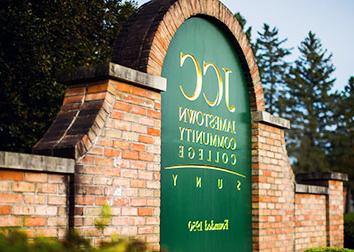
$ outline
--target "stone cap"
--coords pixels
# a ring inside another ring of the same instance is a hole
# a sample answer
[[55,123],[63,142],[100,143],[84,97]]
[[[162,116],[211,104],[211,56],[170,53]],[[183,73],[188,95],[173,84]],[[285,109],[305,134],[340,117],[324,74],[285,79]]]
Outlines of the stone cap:
[[65,84],[73,85],[74,84],[82,84],[83,82],[100,80],[109,79],[109,78],[128,82],[136,85],[155,90],[160,91],[166,91],[167,85],[167,80],[163,77],[151,75],[146,73],[129,68],[118,64],[112,63],[108,63],[99,65],[87,67],[80,67],[75,71],[63,74],[58,77],[59,82]]
[[75,172],[75,160],[71,159],[63,158],[52,157],[37,155],[20,153],[10,152],[6,152],[0,151],[0,169],[26,170],[27,171],[41,171],[57,173],[72,174]]
[[310,185],[300,184],[296,184],[295,187],[295,192],[298,193],[311,194],[315,194],[328,195],[329,194],[328,189],[328,187],[320,186]]
[[329,172],[314,172],[310,173],[301,173],[296,175],[296,180],[299,181],[326,181],[331,180],[344,181],[348,181],[348,175],[343,173]]
[[269,113],[265,111],[257,111],[252,113],[252,118],[254,122],[260,122],[273,126],[284,129],[290,129],[290,121],[286,119],[285,119],[272,115]]

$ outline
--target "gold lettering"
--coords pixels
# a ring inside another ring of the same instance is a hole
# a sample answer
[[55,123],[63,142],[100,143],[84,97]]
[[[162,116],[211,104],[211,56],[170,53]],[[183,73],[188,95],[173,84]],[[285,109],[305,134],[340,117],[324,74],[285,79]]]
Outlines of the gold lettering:
[[200,177],[196,177],[196,187],[199,188],[197,187],[201,188],[202,186],[202,178]]
[[215,162],[218,163],[219,163],[220,159],[220,152],[216,152],[216,157]]
[[186,117],[187,108],[185,108],[179,107],[179,121],[182,121],[182,118],[185,123],[187,122]]
[[180,135],[180,141],[183,141],[183,139],[185,128],[181,127],[179,127]]
[[210,149],[208,152],[208,156],[207,161],[210,162],[211,162],[212,156],[211,158],[212,153]]
[[236,154],[231,154],[231,156],[230,156],[232,161],[231,162],[232,165],[236,165],[237,161],[236,156]]
[[181,84],[179,87],[182,93],[185,98],[191,101],[195,101],[200,95],[202,88],[202,73],[200,65],[197,60],[193,55],[189,54],[184,54],[182,51],[180,54],[180,67],[182,67],[183,66],[186,59],[191,59],[194,64],[196,72],[196,75],[197,79],[195,88],[194,92],[191,96],[187,95],[182,86]]
[[219,105],[222,99],[223,93],[223,84],[221,75],[219,70],[215,64],[203,62],[203,75],[205,76],[210,66],[211,67],[214,69],[214,70],[216,74],[218,82],[218,91],[215,99],[212,103],[206,96],[204,92],[203,94],[204,98],[207,104],[212,107]]
[[189,159],[194,159],[195,155],[195,150],[191,147],[189,147],[188,150],[188,155]]
[[229,159],[228,155],[226,154],[228,153],[223,153],[222,156],[222,160],[224,164],[227,164]]
[[239,192],[241,189],[241,182],[238,180],[236,183],[236,188]]
[[175,188],[177,184],[177,181],[178,175],[172,175],[173,180],[173,184]]
[[225,68],[223,68],[223,70],[225,74],[225,98],[226,106],[230,112],[235,112],[235,107],[234,105],[230,105],[230,97],[229,84],[230,74],[232,73],[231,69]]
[[223,179],[218,179],[218,188],[220,191],[223,187]]
[[182,145],[179,146],[179,150],[178,154],[179,158],[184,158],[184,146]]
[[199,160],[203,160],[204,154],[204,150],[203,149],[199,149],[198,152],[198,154]]

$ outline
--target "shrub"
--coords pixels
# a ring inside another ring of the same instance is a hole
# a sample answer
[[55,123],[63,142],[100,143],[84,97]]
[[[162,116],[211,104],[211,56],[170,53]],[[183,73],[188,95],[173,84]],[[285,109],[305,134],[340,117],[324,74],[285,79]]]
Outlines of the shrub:
[[354,213],[349,213],[344,216],[344,237],[345,247],[350,248],[354,248]]
[[331,247],[327,248],[314,248],[305,250],[305,252],[354,252],[354,250],[343,248],[338,248]]
[[75,233],[70,233],[63,241],[53,238],[37,237],[33,239],[29,239],[27,235],[17,230],[3,230],[0,234],[0,252],[147,252],[149,251],[145,243],[135,239],[126,238],[112,237],[112,241],[103,243],[98,247],[93,247],[88,240]]

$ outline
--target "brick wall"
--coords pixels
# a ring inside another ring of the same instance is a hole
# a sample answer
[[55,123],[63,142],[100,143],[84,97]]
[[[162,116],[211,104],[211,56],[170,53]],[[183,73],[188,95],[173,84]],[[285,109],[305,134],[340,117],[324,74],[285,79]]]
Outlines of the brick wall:
[[0,170],[0,226],[5,227],[21,227],[31,236],[38,236],[63,237],[66,231],[68,223],[66,203],[67,199],[67,176],[42,173],[36,173],[17,171]]
[[297,179],[301,184],[296,185],[295,205],[296,211],[295,218],[296,216],[296,238],[295,242],[296,246],[296,251],[302,251],[307,248],[324,246],[343,247],[344,241],[344,211],[343,182],[348,179],[346,175],[335,173],[311,173],[309,174],[298,174]]
[[68,227],[68,213],[67,202],[69,175],[56,173],[57,168],[61,166],[69,173],[71,164],[73,168],[73,161],[69,162],[53,158],[22,154],[0,152],[0,227],[13,227],[20,228],[30,236],[63,237]]
[[[31,234],[36,235],[45,230],[44,235],[61,237],[69,226],[75,228],[96,243],[115,234],[137,237],[149,243],[155,248],[159,249],[160,203],[160,159],[161,101],[160,92],[166,89],[166,80],[160,77],[163,62],[171,39],[182,23],[190,17],[198,14],[212,17],[229,30],[235,41],[235,46],[239,53],[246,77],[249,81],[250,109],[253,113],[252,136],[252,211],[253,251],[300,251],[315,245],[343,246],[343,196],[342,191],[344,176],[333,174],[322,176],[303,177],[301,183],[322,185],[313,192],[314,187],[297,185],[287,156],[283,130],[289,128],[289,121],[264,113],[264,98],[257,66],[245,34],[231,12],[218,0],[203,1],[195,0],[176,0],[167,2],[153,1],[145,6],[120,34],[114,46],[113,61],[156,75],[150,75],[112,63],[94,68],[84,68],[60,81],[71,85],[66,92],[62,108],[53,124],[39,142],[34,146],[33,151],[38,154],[71,158],[76,160],[19,154],[0,153],[0,226],[22,226]],[[95,228],[95,220],[99,215],[104,204],[111,205],[112,219],[103,232]],[[76,186],[68,187],[69,180]]]
[[253,251],[293,251],[294,247],[294,210],[294,176],[288,161],[287,153],[285,148],[284,131],[279,125],[270,125],[265,123],[265,120],[257,119],[253,125],[252,148],[252,154],[253,158],[252,165],[253,181],[252,185],[253,191],[252,205],[253,211]]
[[[100,114],[105,118],[100,129],[92,140],[93,144],[82,157],[77,161],[75,179],[76,186],[75,203],[75,228],[95,243],[106,238],[110,238],[113,233],[125,236],[133,236],[150,243],[153,247],[158,247],[159,240],[160,190],[160,129],[161,125],[160,114],[160,93],[121,82],[111,80],[106,82],[101,82],[79,87],[73,87],[68,89],[64,104],[72,106],[82,100],[89,101],[96,101],[102,105]],[[112,218],[108,226],[104,229],[103,233],[95,228],[95,220],[99,215],[104,204],[111,206]],[[80,97],[73,100],[72,97]]]
[[[107,80],[72,86],[66,92],[63,107],[55,123],[37,146],[37,150],[76,157],[76,161],[68,159],[0,152],[0,226],[20,226],[31,235],[41,235],[62,237],[70,225],[96,244],[101,240],[108,239],[114,234],[136,237],[149,243],[154,248],[159,249],[160,203],[160,158],[161,100],[160,91],[109,78]],[[343,181],[347,178],[340,174],[301,174],[296,178],[301,184],[297,184],[289,163],[285,147],[284,130],[288,125],[286,121],[274,117],[264,112],[253,113],[252,136],[252,185],[253,251],[302,251],[307,248],[328,245],[343,246]],[[94,226],[104,204],[110,205],[113,217],[102,232]],[[60,123],[71,126],[62,131],[64,135],[57,134]],[[67,144],[73,139],[78,139],[73,147]],[[52,149],[46,149],[52,141],[56,143]],[[87,135],[79,134],[79,130],[85,131]],[[74,188],[70,186],[72,180],[75,184]],[[72,118],[66,121],[62,118]]]
[[343,194],[343,182],[339,181],[329,180],[328,185],[329,192],[327,204],[326,206],[328,211],[328,232],[327,236],[328,242],[330,246],[335,246],[339,247],[343,246],[344,240],[344,235],[343,237],[344,229],[344,222],[343,215],[344,211],[343,202],[344,201]]
[[295,239],[296,251],[302,251],[307,248],[324,247],[327,245],[327,218],[326,195],[310,194],[303,194],[297,193],[295,199],[296,206],[295,223]]

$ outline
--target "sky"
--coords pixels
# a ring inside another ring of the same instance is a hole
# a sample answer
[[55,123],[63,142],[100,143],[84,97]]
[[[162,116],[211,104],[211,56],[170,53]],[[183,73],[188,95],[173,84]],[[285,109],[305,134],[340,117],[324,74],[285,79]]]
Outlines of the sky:
[[[247,25],[252,26],[252,35],[253,39],[257,36],[256,31],[262,31],[263,22],[269,24],[271,27],[276,26],[279,30],[280,38],[287,38],[288,40],[284,47],[293,48],[293,56],[288,60],[293,60],[299,55],[297,48],[307,35],[309,31],[314,32],[320,39],[324,48],[333,54],[332,61],[336,68],[333,76],[336,80],[334,90],[342,90],[347,83],[350,76],[354,76],[354,0],[220,0],[234,13],[239,12],[247,19]],[[149,0],[137,0],[139,6]]]

